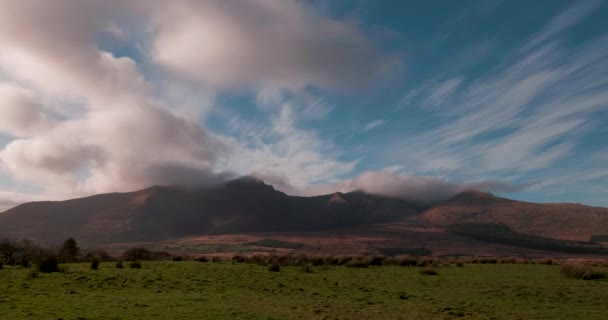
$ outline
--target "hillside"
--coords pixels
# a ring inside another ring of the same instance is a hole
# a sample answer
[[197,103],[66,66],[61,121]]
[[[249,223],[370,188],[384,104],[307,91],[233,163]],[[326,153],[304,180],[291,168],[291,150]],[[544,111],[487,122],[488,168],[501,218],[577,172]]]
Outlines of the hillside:
[[24,204],[0,214],[0,237],[27,238],[43,242],[58,243],[68,237],[75,237],[85,242],[96,243],[145,241],[156,241],[192,235],[263,232],[271,231],[275,232],[331,229],[399,220],[423,211],[426,207],[412,202],[357,192],[310,197],[289,196],[258,180],[251,178],[240,178],[212,188],[198,189],[185,189],[174,187],[154,187],[130,193],[116,193],[58,202],[36,202]]
[[581,241],[587,241],[594,235],[608,235],[608,209],[604,208],[585,206],[580,204],[558,203],[541,204],[515,201],[497,197],[489,193],[474,191],[469,191],[460,194],[426,211],[423,215],[423,219],[437,226],[444,227],[459,224],[486,224],[503,225],[519,233],[527,234],[559,239]]

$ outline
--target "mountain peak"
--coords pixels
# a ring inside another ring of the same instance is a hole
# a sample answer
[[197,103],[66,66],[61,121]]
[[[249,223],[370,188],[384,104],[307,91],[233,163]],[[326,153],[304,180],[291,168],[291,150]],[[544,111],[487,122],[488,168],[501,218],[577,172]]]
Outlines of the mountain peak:
[[333,204],[346,204],[349,202],[343,198],[341,194],[342,193],[337,192],[333,194],[328,202],[328,203]]
[[445,202],[449,204],[462,205],[485,205],[500,202],[505,202],[510,200],[498,197],[493,194],[489,192],[485,192],[477,190],[466,190],[454,196]]

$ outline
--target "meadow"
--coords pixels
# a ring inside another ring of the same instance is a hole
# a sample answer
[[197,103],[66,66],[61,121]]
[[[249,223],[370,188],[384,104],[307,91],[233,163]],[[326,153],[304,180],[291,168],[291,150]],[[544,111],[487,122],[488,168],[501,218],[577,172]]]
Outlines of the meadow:
[[283,267],[270,271],[269,267],[252,263],[180,261],[149,262],[144,260],[141,269],[131,269],[125,261],[125,269],[118,269],[113,262],[100,263],[98,270],[92,270],[90,263],[69,264],[61,265],[62,272],[38,274],[33,267],[5,266],[0,272],[0,318],[5,319],[230,319],[541,319],[608,319],[608,283],[606,279],[585,281],[563,277],[560,273],[560,266],[536,264],[465,264],[461,267],[455,265],[438,267],[436,275],[426,274],[421,267],[377,266],[362,268],[349,268],[345,266]]

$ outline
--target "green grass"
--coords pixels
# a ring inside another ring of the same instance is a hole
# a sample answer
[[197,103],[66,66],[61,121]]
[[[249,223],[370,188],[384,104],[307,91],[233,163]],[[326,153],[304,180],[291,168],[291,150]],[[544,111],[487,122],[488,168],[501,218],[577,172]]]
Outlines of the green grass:
[[99,270],[92,270],[88,263],[68,265],[69,273],[40,274],[32,279],[31,270],[18,267],[4,267],[0,272],[0,319],[7,319],[305,319],[547,319],[608,319],[608,280],[587,281],[565,278],[560,275],[560,266],[501,264],[467,264],[463,267],[441,267],[435,276],[420,274],[421,268],[390,266],[364,268],[330,267],[314,267],[314,273],[303,272],[301,267],[281,267],[279,272],[269,272],[267,266],[249,264],[182,262],[142,262],[142,269],[116,269],[114,263],[101,263]]

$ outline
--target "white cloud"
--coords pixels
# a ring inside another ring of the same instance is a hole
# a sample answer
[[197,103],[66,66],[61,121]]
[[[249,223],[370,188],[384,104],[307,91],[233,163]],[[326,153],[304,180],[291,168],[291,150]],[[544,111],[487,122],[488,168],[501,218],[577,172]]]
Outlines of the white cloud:
[[377,119],[368,123],[363,127],[363,131],[369,131],[384,125],[386,123],[385,120],[381,119]]
[[38,98],[30,91],[14,85],[0,83],[0,133],[4,132],[16,137],[30,136],[45,130],[49,129],[54,125],[54,121],[45,113]]
[[0,191],[0,213],[1,213],[19,204],[26,202],[37,201],[41,201],[41,196],[9,191]]
[[273,176],[269,177],[260,175],[261,179],[274,184],[281,190],[289,194],[303,195],[310,196],[340,192],[364,191],[369,193],[399,198],[414,201],[429,203],[445,200],[461,192],[468,190],[475,190],[499,192],[515,192],[528,188],[531,184],[520,185],[497,181],[481,181],[464,183],[451,181],[435,177],[410,175],[405,173],[397,173],[384,171],[367,171],[351,179],[340,180],[332,183],[326,183],[300,188],[294,188],[282,177]]
[[276,97],[280,89],[298,91],[310,86],[331,90],[340,90],[352,92],[363,89],[394,69],[399,61],[378,51],[370,41],[357,26],[329,18],[305,2],[289,0],[211,1],[180,1],[155,12],[153,23],[157,31],[153,41],[152,56],[153,60],[175,74],[206,87],[221,89],[240,89],[246,88],[264,91],[263,99]]
[[[216,1],[111,1],[82,3],[74,0],[20,1],[3,3],[0,18],[0,77],[11,87],[3,86],[0,91],[0,131],[14,137],[0,152],[0,165],[15,180],[43,190],[44,197],[61,198],[111,191],[126,191],[158,184],[199,184],[216,182],[231,176],[221,172],[252,173],[290,177],[288,182],[299,187],[352,173],[357,161],[341,161],[339,148],[312,129],[305,129],[299,122],[324,119],[333,107],[316,89],[323,91],[355,92],[373,84],[384,75],[391,74],[400,61],[378,50],[367,35],[356,25],[328,17],[308,3],[288,0]],[[243,91],[256,93],[260,104],[269,106],[270,129],[257,124],[246,128],[237,116],[226,119],[226,125],[235,129],[235,136],[214,135],[199,124],[216,102],[215,97],[222,93]],[[99,38],[109,37],[118,41],[135,40],[144,61],[115,54],[99,47]]]
[[264,124],[253,124],[245,120],[240,119],[234,127],[237,131],[242,133],[242,139],[238,140],[230,137],[224,137],[223,141],[229,150],[219,162],[217,166],[220,170],[234,172],[244,175],[252,174],[270,182],[283,185],[286,192],[304,188],[311,184],[324,182],[331,179],[349,174],[354,170],[357,161],[343,161],[339,159],[340,155],[339,149],[331,142],[324,139],[315,131],[301,128],[297,126],[293,106],[287,103],[280,106],[280,112],[271,119],[270,126],[264,130]]

